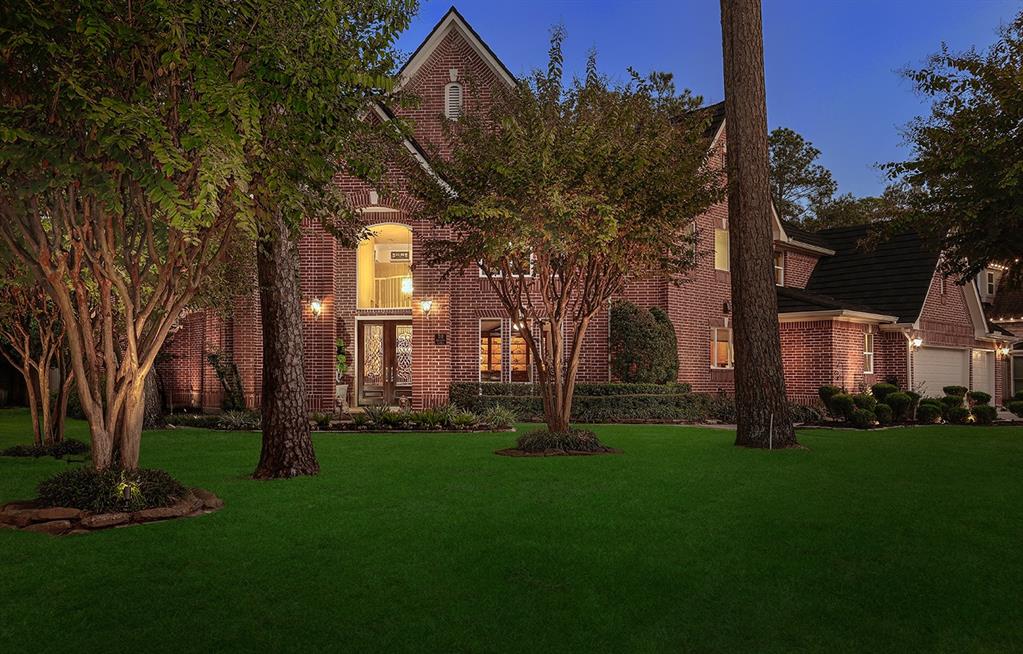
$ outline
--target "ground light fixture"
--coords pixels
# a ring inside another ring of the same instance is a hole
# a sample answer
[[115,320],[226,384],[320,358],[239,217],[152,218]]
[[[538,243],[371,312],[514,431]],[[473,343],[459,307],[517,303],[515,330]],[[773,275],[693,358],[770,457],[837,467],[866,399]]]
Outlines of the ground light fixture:
[[319,298],[313,298],[310,302],[310,310],[314,317],[320,317],[323,309],[322,303]]
[[433,307],[433,301],[429,299],[425,299],[420,302],[420,307],[424,315],[424,317],[428,318],[429,314]]

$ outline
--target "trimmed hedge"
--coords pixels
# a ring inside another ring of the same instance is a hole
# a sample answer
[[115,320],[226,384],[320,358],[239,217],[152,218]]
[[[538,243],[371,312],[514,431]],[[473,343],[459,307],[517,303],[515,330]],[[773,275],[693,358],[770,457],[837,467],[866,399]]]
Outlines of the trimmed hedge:
[[886,425],[891,424],[893,417],[893,411],[889,405],[882,403],[878,403],[874,410],[875,415],[878,421],[882,425]]
[[967,397],[972,404],[977,405],[987,405],[993,397],[989,394],[981,391],[970,391],[967,395]]
[[968,390],[966,387],[963,386],[953,385],[942,387],[942,390],[946,395],[963,397],[967,394]]
[[871,386],[871,392],[878,402],[883,402],[888,395],[900,391],[897,385],[886,383],[878,383]]
[[950,408],[947,413],[947,418],[950,423],[955,424],[965,424],[968,420],[971,414],[969,409],[964,406]]
[[932,424],[937,422],[942,416],[942,407],[929,403],[921,403],[917,410],[917,419],[920,424]]
[[849,421],[851,425],[859,429],[871,429],[874,425],[876,417],[874,413],[866,409],[858,408],[853,410],[849,418]]
[[1019,418],[1023,418],[1023,400],[1014,400],[1016,401],[1009,402],[1006,406],[1007,410],[1009,411]]
[[993,423],[997,417],[997,410],[995,407],[985,404],[979,404],[973,407],[973,413],[976,423],[982,425],[989,425]]

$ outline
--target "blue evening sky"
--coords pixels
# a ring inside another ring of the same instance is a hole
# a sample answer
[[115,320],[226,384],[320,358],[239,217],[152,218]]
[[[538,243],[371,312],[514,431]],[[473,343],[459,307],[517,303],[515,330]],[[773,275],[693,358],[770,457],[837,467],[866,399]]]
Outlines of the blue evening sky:
[[[995,40],[997,28],[1023,9],[1021,0],[763,0],[768,114],[770,127],[787,126],[801,133],[822,151],[822,163],[833,171],[842,193],[878,194],[885,182],[873,164],[906,156],[899,128],[928,107],[898,72],[921,62],[945,41],[954,49],[986,46]],[[674,72],[676,84],[702,94],[707,104],[723,100],[719,0],[641,0],[632,2],[599,0],[457,0],[457,8],[516,76],[546,64],[549,26],[562,22],[567,29],[566,65],[577,72],[583,65],[588,48],[597,48],[600,71],[623,79],[628,65],[642,72],[657,70]],[[450,6],[452,0],[425,0],[420,13],[398,43],[401,49],[411,53]]]

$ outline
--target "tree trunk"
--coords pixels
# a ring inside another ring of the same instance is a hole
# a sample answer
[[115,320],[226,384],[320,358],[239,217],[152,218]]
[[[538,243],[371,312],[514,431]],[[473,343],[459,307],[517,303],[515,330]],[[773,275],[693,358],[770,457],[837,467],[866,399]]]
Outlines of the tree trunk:
[[150,370],[146,376],[144,386],[144,408],[143,429],[151,429],[163,427],[165,423],[163,413],[162,399],[156,369],[154,365]]
[[261,232],[257,252],[257,264],[263,340],[262,437],[261,457],[253,476],[257,479],[290,478],[297,476],[318,474],[319,468],[312,445],[308,419],[304,368],[302,312],[297,249],[282,214],[267,203],[260,202],[263,213],[260,223]]
[[145,413],[145,377],[136,373],[136,384],[127,392],[118,425],[118,444],[120,465],[123,469],[132,470],[138,468],[142,432]]
[[728,203],[730,225],[731,277],[737,420],[736,446],[785,448],[797,445],[787,402],[781,356],[776,291],[773,276],[773,245],[761,12],[759,0],[721,0],[724,61],[724,76],[727,141]]

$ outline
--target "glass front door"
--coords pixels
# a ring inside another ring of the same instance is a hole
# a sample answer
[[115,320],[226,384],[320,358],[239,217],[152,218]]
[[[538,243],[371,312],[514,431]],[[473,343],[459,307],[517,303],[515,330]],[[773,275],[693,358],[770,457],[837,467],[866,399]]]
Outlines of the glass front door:
[[412,323],[407,321],[360,321],[358,349],[359,405],[396,405],[402,397],[411,397],[412,385]]

